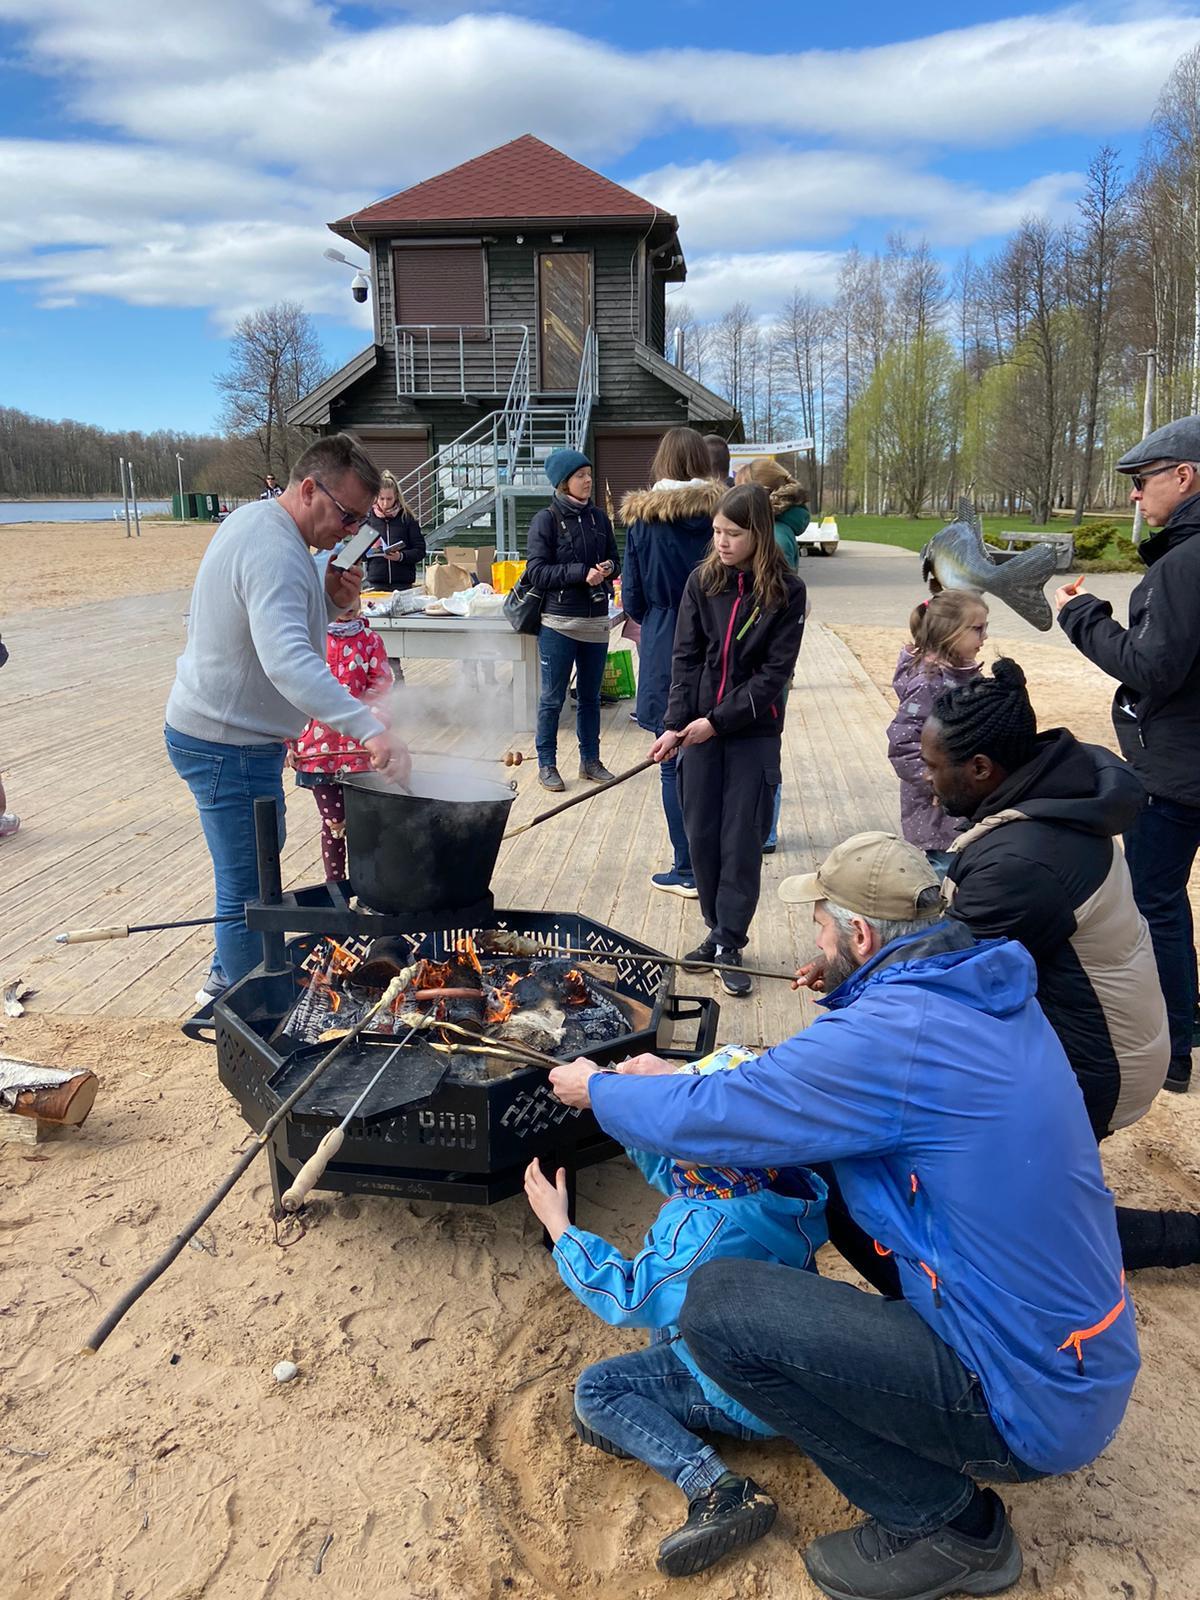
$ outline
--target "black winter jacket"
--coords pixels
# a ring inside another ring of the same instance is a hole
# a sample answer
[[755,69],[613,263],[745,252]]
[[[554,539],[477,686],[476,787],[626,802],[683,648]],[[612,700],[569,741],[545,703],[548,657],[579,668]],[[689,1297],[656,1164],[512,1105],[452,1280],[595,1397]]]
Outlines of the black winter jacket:
[[[419,523],[410,513],[399,511],[388,519],[373,512],[367,519],[367,525],[378,530],[382,537],[366,558],[366,583],[368,587],[395,590],[410,588],[415,584],[417,564],[426,557],[426,545]],[[375,553],[377,548],[393,544],[403,545],[404,549],[392,558]]]
[[1075,1071],[1097,1139],[1140,1118],[1163,1082],[1170,1050],[1165,1011],[1147,926],[1135,904],[1125,860],[1113,839],[1130,825],[1144,801],[1143,787],[1128,766],[1105,748],[1082,744],[1065,728],[1041,733],[1035,758],[1015,772],[983,803],[950,847],[952,859],[945,887],[952,917],[964,922],[978,938],[1009,937],[1025,945],[1038,967],[1038,998]]
[[[556,493],[551,505],[535,515],[528,533],[526,577],[531,587],[544,596],[543,614],[582,617],[607,615],[612,581],[621,568],[612,527],[607,515],[592,503],[582,508],[572,506]],[[605,561],[614,563],[607,583],[591,587],[585,582],[587,571]]]
[[715,596],[702,592],[699,568],[687,580],[676,626],[671,687],[664,728],[679,732],[694,718],[708,717],[720,737],[781,735],[784,718],[784,692],[790,682],[801,643],[805,621],[806,587],[802,580],[790,573],[785,576],[785,605],[763,614],[755,601],[749,573],[738,572]]
[[1200,498],[1199,494],[1180,504],[1162,529],[1139,545],[1139,553],[1149,570],[1130,596],[1128,629],[1121,627],[1113,618],[1111,604],[1086,594],[1071,600],[1059,614],[1059,624],[1082,654],[1121,683],[1113,702],[1113,723],[1122,752],[1150,794],[1200,808]]

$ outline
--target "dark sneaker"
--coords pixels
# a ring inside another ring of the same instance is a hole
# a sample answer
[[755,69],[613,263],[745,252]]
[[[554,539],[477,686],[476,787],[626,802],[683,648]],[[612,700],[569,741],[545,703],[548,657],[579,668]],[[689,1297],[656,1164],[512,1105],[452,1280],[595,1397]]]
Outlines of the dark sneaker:
[[717,945],[712,938],[707,938],[697,947],[685,955],[680,962],[681,969],[686,972],[694,973],[703,971],[710,967],[716,958]]
[[540,766],[538,772],[538,780],[542,787],[553,792],[564,792],[566,786],[555,765]]
[[[736,997],[748,997],[753,991],[753,982],[749,975],[741,971],[722,970],[717,974],[722,987],[727,994]],[[741,952],[735,949],[717,946],[715,959],[725,967],[740,968],[742,964]]]
[[1179,1093],[1189,1092],[1192,1065],[1190,1056],[1171,1057],[1163,1086],[1166,1090]]
[[753,1480],[726,1473],[713,1488],[690,1502],[686,1523],[663,1540],[659,1547],[656,1563],[659,1571],[670,1576],[690,1576],[705,1570],[733,1550],[746,1546],[763,1536],[773,1524],[777,1509],[775,1503]]
[[698,891],[693,878],[673,869],[666,872],[652,875],[651,882],[655,888],[689,899],[698,899]]
[[1000,1593],[1016,1583],[1022,1572],[1022,1554],[1002,1505],[996,1496],[996,1516],[991,1534],[984,1539],[972,1538],[947,1526],[921,1537],[891,1533],[870,1517],[855,1528],[816,1539],[805,1552],[805,1565],[814,1583],[833,1600],[934,1600],[960,1593],[978,1596]]
[[573,1422],[576,1434],[582,1443],[618,1459],[633,1459],[629,1452],[587,1426],[576,1411],[573,1414]]
[[776,853],[777,847],[777,841],[768,840],[762,847],[762,855],[767,856]]
[[598,758],[594,760],[581,760],[578,774],[580,778],[598,782],[607,782],[612,780],[614,776],[603,764]]

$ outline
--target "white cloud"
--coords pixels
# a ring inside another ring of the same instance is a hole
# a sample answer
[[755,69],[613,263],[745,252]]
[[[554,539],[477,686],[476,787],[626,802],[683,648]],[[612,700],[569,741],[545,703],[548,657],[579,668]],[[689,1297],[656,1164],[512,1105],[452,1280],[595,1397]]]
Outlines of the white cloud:
[[691,260],[686,283],[669,289],[670,296],[686,304],[701,322],[715,318],[740,299],[748,303],[755,316],[775,315],[794,291],[831,301],[836,291],[837,277],[843,258],[841,252],[816,250],[785,251],[705,256]]

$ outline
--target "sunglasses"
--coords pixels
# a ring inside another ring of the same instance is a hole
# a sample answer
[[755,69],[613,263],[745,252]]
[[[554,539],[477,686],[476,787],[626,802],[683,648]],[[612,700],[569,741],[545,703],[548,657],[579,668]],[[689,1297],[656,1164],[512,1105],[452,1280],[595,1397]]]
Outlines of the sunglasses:
[[320,480],[314,477],[313,481],[316,485],[333,503],[341,515],[341,526],[347,531],[352,531],[360,527],[367,519],[369,513],[359,514],[349,511],[328,489]]
[[1172,470],[1181,463],[1173,462],[1144,472],[1129,475],[1132,487],[1135,492],[1141,492],[1147,480],[1155,476]]

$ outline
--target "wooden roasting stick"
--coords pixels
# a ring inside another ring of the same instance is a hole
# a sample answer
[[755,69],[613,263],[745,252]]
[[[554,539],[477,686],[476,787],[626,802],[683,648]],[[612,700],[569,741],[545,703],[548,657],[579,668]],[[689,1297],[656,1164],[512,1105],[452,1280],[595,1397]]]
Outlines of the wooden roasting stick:
[[[550,956],[582,956],[603,962],[627,961],[650,965],[684,966],[685,958],[627,952],[606,952],[539,941],[530,935],[510,935],[503,929],[491,936],[500,942],[482,946],[480,953],[487,956],[506,956],[529,959],[539,954]],[[785,973],[741,965],[736,967],[720,962],[687,962],[696,975],[705,972],[735,971],[762,978],[794,982],[795,972]]]
[[[163,1274],[216,1209],[268,1143],[274,1130],[292,1108],[316,1083],[322,1075],[378,1014],[400,996],[412,979],[415,969],[409,968],[398,974],[388,985],[381,997],[320,1061],[271,1116],[255,1140],[196,1214],[145,1273],[124,1293],[92,1333],[83,1349],[85,1353],[94,1353],[99,1349],[136,1301]],[[412,1027],[399,1044],[406,1043],[419,1028],[420,1022]]]
[[576,805],[583,803],[597,795],[618,785],[656,765],[654,761],[648,759],[607,781],[596,784],[587,791],[555,806],[537,815],[529,821],[511,830],[504,835],[502,842],[508,842],[532,828]]
[[232,921],[242,921],[243,912],[219,916],[137,925],[115,925],[84,929],[71,930],[54,936],[56,944],[66,945],[126,938],[133,934],[206,926]]

